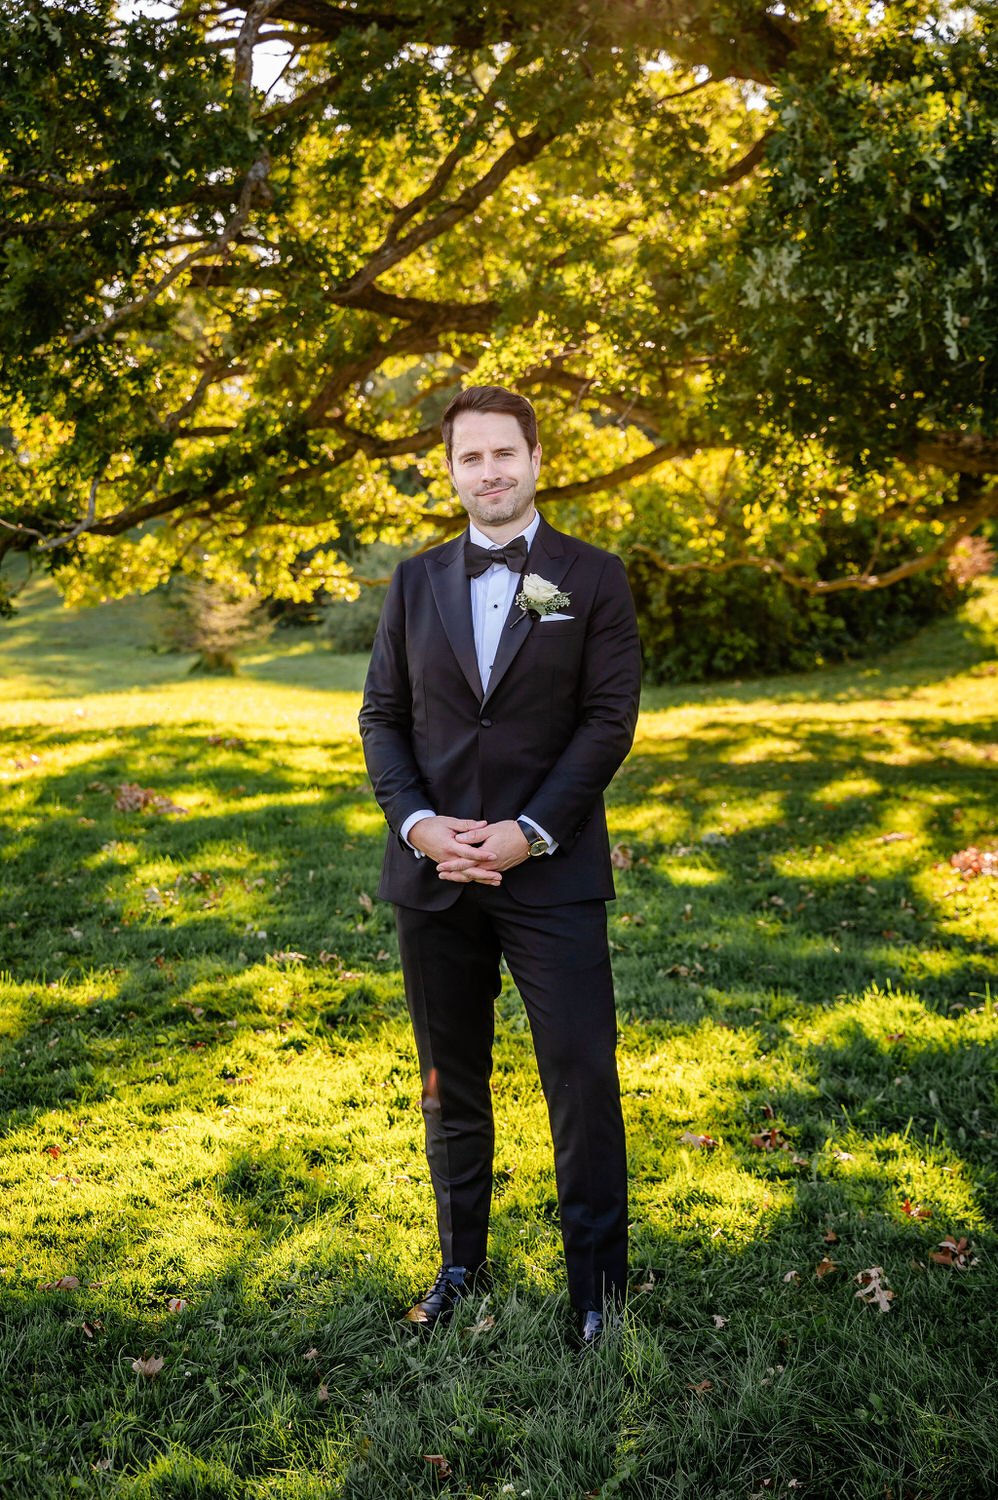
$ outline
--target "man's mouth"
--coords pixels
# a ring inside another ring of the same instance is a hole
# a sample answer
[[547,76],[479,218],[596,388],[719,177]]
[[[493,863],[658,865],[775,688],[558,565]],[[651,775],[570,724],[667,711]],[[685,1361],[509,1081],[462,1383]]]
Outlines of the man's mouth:
[[483,488],[477,492],[480,497],[485,497],[502,493],[513,487],[511,484],[502,484],[487,488]]

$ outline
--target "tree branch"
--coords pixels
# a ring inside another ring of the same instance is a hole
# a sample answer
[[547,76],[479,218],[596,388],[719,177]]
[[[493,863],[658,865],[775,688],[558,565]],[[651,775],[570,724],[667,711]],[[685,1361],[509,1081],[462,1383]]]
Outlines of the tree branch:
[[748,567],[775,574],[790,586],[810,596],[823,596],[850,590],[872,591],[884,588],[922,572],[951,555],[962,540],[973,533],[983,522],[998,513],[998,485],[981,494],[978,503],[961,514],[937,546],[879,574],[861,573],[830,580],[814,579],[795,572],[779,559],[750,554],[711,563],[697,561],[681,563],[671,562],[654,549],[642,544],[633,544],[632,551],[646,557],[661,571],[673,574],[686,574],[694,572],[723,573],[741,567]]
[[604,491],[614,485],[642,475],[666,462],[689,457],[695,450],[693,444],[669,444],[657,446],[634,460],[613,470],[595,477],[537,491],[536,500],[540,503],[554,503]]
[[113,328],[149,305],[196,261],[203,259],[204,255],[221,253],[235,236],[249,217],[256,198],[270,196],[266,181],[271,165],[269,154],[263,153],[249,170],[245,177],[236,210],[219,234],[205,249],[192,251],[181,259],[142,296],[118,308],[98,323],[79,330],[68,337],[69,347],[76,347],[94,338],[102,337]]

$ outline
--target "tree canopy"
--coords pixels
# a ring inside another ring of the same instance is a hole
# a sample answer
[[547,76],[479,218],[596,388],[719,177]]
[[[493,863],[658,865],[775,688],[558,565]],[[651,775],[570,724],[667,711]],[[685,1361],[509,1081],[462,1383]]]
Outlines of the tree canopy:
[[[152,587],[176,569],[293,599],[351,588],[342,539],[431,540],[459,523],[438,440],[438,414],[461,381],[511,383],[537,401],[545,449],[542,498],[564,524],[638,548],[660,569],[767,566],[809,590],[879,586],[945,555],[998,510],[996,401],[998,65],[992,4],[764,5],[744,0],[518,0],[490,6],[410,0],[379,9],[327,0],[175,1],[125,10],[107,0],[11,0],[0,48],[0,400],[1,554],[40,553],[75,600]],[[831,515],[846,525],[862,514],[864,550],[833,579],[817,576],[815,540]],[[287,65],[269,91],[254,85],[254,55],[283,45]]]

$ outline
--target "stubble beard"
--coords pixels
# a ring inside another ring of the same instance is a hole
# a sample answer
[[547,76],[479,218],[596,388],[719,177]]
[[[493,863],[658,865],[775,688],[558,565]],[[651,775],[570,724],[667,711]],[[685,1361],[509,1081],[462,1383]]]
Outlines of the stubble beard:
[[482,504],[490,497],[473,495],[464,498],[465,508],[471,520],[483,530],[503,526],[530,514],[533,507],[536,493],[536,485],[531,485],[528,490],[517,484],[513,488],[502,493],[504,503],[497,502],[490,506]]

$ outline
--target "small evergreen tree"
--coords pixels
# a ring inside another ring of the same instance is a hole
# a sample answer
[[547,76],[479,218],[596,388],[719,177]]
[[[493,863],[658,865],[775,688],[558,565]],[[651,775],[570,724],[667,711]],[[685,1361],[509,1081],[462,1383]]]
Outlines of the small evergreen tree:
[[219,583],[180,574],[171,580],[164,595],[160,633],[167,650],[198,653],[190,672],[233,675],[238,672],[237,653],[265,640],[270,634],[272,623],[263,613],[261,595],[239,595]]

